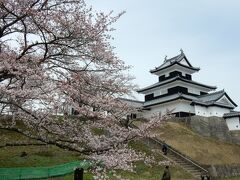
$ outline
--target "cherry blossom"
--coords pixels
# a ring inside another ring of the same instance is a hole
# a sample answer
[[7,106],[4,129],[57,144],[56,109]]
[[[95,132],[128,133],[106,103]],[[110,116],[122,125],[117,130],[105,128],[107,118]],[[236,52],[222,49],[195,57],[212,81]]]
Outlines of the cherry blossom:
[[[135,109],[118,100],[119,97],[132,94],[136,87],[132,82],[133,77],[128,74],[129,66],[114,53],[114,48],[110,43],[112,26],[124,12],[118,14],[114,16],[112,12],[105,14],[101,12],[96,12],[82,0],[0,0],[0,108],[1,116],[8,114],[6,119],[0,121],[0,127],[16,131],[33,139],[86,154],[91,159],[104,161],[107,168],[118,168],[126,170],[133,170],[131,162],[142,159],[144,155],[135,152],[127,146],[128,141],[141,137],[149,136],[149,130],[158,126],[167,118],[157,114],[146,123],[142,124],[139,129],[122,125],[120,120]],[[79,113],[77,117],[72,117],[67,114],[65,106],[69,106]],[[94,129],[103,129],[103,134],[94,133]],[[57,116],[58,111],[63,111],[63,116]]]

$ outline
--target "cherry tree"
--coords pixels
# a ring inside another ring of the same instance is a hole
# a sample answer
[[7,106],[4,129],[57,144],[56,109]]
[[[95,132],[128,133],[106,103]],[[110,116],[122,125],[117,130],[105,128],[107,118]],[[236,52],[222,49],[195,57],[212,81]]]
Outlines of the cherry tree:
[[[138,129],[120,125],[120,121],[126,114],[134,110],[118,99],[118,97],[131,94],[135,87],[131,82],[132,78],[128,73],[129,67],[113,51],[114,47],[110,44],[112,25],[123,13],[113,16],[113,12],[106,14],[94,11],[82,0],[0,0],[0,91],[1,115],[11,112],[7,119],[1,119],[0,124],[1,128],[17,131],[31,138],[50,144],[87,154],[91,159],[104,161],[108,168],[114,168],[132,169],[131,162],[142,158],[144,156],[137,153],[126,145],[129,140],[148,135],[150,129],[159,125],[165,117],[157,115]],[[66,115],[61,118],[52,115],[64,105],[69,105],[79,114],[77,119]],[[102,130],[102,133],[96,133],[96,130]]]

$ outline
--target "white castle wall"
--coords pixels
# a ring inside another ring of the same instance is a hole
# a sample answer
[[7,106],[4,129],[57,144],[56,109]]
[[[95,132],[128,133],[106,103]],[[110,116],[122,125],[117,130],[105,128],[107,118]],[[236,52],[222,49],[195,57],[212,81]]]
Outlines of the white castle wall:
[[228,127],[230,131],[235,130],[240,130],[240,121],[239,117],[232,117],[230,118],[226,118],[226,122]]
[[207,108],[202,106],[195,105],[194,108],[195,106],[195,114],[201,116],[207,116],[208,118],[209,115],[207,111]]
[[164,114],[168,111],[167,110],[174,112],[172,113],[179,112],[184,112],[191,113],[195,113],[194,111],[194,107],[190,105],[191,104],[187,101],[183,100],[177,100],[172,102],[166,103],[165,103],[161,105],[152,106],[150,111],[144,111],[143,116],[145,118],[150,118],[153,114],[160,113]]
[[195,114],[201,116],[208,117],[213,116],[222,117],[223,115],[223,114],[231,112],[230,111],[230,110],[226,108],[216,107],[218,106],[205,107],[197,105],[193,106],[195,107]]
[[212,107],[208,107],[209,116],[213,116],[224,117],[222,116],[226,113],[230,113],[230,109],[220,107],[214,106],[210,106]]

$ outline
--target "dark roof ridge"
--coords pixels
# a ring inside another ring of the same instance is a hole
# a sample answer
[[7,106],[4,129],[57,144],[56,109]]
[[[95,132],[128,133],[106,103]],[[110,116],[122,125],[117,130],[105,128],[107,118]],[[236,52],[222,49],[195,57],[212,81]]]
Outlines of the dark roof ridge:
[[196,81],[190,80],[185,79],[179,76],[176,76],[172,78],[165,81],[156,83],[154,84],[141,89],[137,90],[137,92],[140,92],[155,88],[159,86],[164,85],[168,83],[170,83],[176,80],[181,80],[185,82],[191,83],[197,85],[206,87],[207,88],[214,89],[218,88],[216,86],[212,86],[203,84]]
[[222,116],[225,118],[232,117],[240,117],[240,112],[238,111],[231,111],[230,113],[226,113]]
[[170,61],[170,62],[175,59],[175,62],[177,59],[178,61],[181,56],[185,57],[185,54],[181,53],[182,54],[179,54],[171,58],[167,59],[166,58],[164,62],[166,62]]
[[[183,67],[197,71],[201,70],[200,69],[199,67],[195,67],[191,66],[190,68],[190,66],[186,66],[186,65],[179,63],[181,62],[175,61],[173,62],[172,62],[168,65],[164,67],[161,67],[162,65],[158,67],[154,67],[156,68],[150,70],[150,73],[153,73],[158,71],[161,70],[165,69],[172,66],[173,65],[177,64]],[[166,63],[165,61],[164,63]]]

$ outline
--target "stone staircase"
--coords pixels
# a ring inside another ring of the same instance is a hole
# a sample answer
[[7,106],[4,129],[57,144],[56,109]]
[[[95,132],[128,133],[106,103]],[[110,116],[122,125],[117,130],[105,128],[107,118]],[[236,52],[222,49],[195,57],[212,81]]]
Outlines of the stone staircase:
[[[166,157],[166,158],[171,160],[177,164],[185,170],[194,176],[196,180],[197,179],[199,180],[201,179],[200,176],[202,172],[207,173],[208,173],[208,170],[205,169],[200,165],[196,162],[195,162],[189,157],[188,157],[175,149],[172,147],[168,145],[168,153]],[[162,149],[163,144],[165,143],[160,140],[155,138],[149,138],[145,140],[145,144],[151,147],[151,148]]]
[[201,172],[202,170],[188,162],[183,159],[180,158],[173,153],[169,153],[167,156],[177,164],[180,166],[195,177],[196,179],[200,179]]

